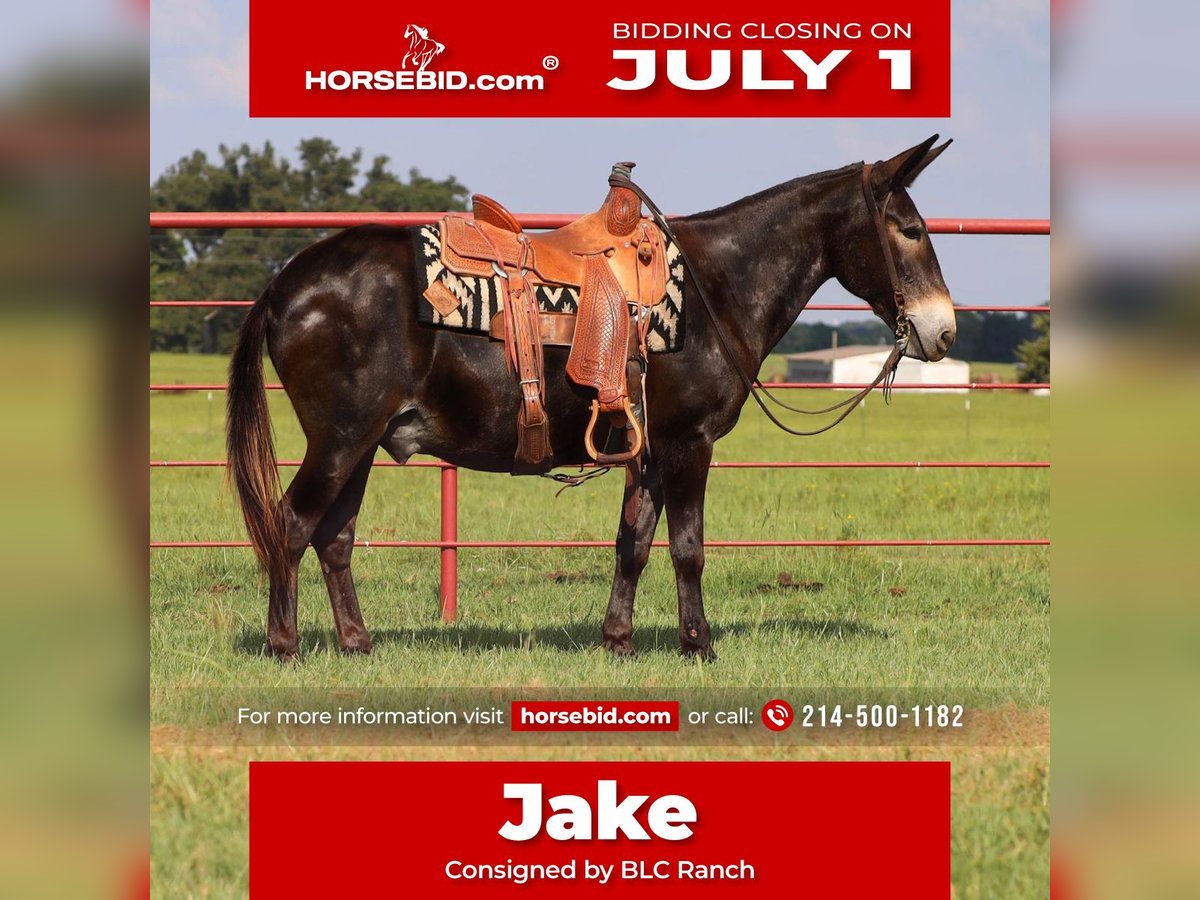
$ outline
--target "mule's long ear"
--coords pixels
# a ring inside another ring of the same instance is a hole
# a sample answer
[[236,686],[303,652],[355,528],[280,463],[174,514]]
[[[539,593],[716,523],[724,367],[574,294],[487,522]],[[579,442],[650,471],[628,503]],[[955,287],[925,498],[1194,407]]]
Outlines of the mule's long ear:
[[914,171],[919,172],[929,151],[940,135],[934,134],[925,141],[891,158],[876,165],[873,181],[877,188],[885,190],[898,190],[908,185],[915,176]]
[[945,143],[927,152],[922,159],[911,168],[905,176],[903,182],[902,186],[906,188],[910,186],[923,171],[927,167],[953,142],[953,139],[948,139]]

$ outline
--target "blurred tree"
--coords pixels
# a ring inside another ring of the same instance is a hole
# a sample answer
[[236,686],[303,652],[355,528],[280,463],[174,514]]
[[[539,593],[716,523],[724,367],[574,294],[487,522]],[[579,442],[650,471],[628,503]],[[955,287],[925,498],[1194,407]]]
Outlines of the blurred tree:
[[1021,343],[1015,352],[1019,367],[1018,379],[1024,383],[1047,383],[1050,377],[1050,317],[1046,314],[1040,314],[1034,317],[1033,326],[1037,336]]
[[857,322],[844,322],[836,324],[818,322],[812,323],[799,322],[793,325],[774,349],[774,353],[795,353],[832,347],[834,330],[838,335],[839,346],[889,344],[893,342],[892,334],[883,323],[876,320],[865,320]]
[[[959,311],[957,315],[957,337],[950,354],[951,358],[968,361],[1009,362],[1017,359],[1018,348],[1026,342],[1036,338],[1035,321],[1038,317],[1022,313],[980,313]],[[834,324],[818,322],[809,323],[802,320],[792,326],[772,352],[792,353],[831,348],[833,331],[837,330],[839,346],[890,344],[893,340],[892,334],[883,323],[875,319]]]
[[[219,161],[198,150],[170,167],[151,187],[152,211],[379,211],[463,210],[469,191],[452,176],[442,181],[427,178],[414,168],[409,170],[407,183],[390,171],[387,156],[378,156],[360,180],[361,149],[346,155],[329,139],[314,137],[299,142],[296,166],[278,155],[269,141],[260,148],[219,146]],[[292,256],[327,233],[310,229],[198,229],[185,231],[158,231],[151,234],[150,286],[152,299],[254,299]],[[160,308],[151,311],[151,349],[228,352],[244,310],[178,309]]]
[[957,312],[956,317],[957,330],[955,343],[951,350],[951,355],[955,358],[970,361],[981,360],[979,353],[983,343],[984,322],[987,316],[978,313],[968,312]]
[[388,156],[377,156],[365,177],[365,182],[359,193],[361,209],[384,209],[398,211],[450,210],[465,208],[464,201],[469,194],[468,189],[451,176],[444,181],[436,181],[421,175],[418,169],[410,167],[408,184],[402,181],[386,168],[390,160]]

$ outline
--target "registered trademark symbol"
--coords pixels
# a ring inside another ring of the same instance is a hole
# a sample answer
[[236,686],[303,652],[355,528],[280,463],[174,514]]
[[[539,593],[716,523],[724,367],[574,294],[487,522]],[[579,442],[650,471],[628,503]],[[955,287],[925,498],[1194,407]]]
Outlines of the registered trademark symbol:
[[557,57],[553,55],[548,55],[543,58],[542,63],[543,67],[547,70],[556,70],[559,66],[559,61]]

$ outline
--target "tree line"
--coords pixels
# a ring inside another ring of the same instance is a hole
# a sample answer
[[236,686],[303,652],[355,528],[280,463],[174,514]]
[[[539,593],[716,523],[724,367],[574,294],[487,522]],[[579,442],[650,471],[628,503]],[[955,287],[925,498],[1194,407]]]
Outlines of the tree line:
[[[980,313],[959,311],[957,315],[957,337],[950,354],[953,358],[965,361],[1020,362],[1027,368],[1039,360],[1037,348],[1027,348],[1023,356],[1019,349],[1036,341],[1044,341],[1048,368],[1048,316],[1019,313]],[[787,354],[830,348],[836,331],[838,346],[891,344],[894,338],[890,330],[877,319],[832,324],[823,322],[805,322],[803,315],[777,345],[774,352]],[[1030,382],[1047,380],[1043,378],[1029,378]]]
[[[438,181],[427,177],[412,167],[405,178],[392,171],[388,156],[376,156],[364,171],[361,149],[344,154],[332,141],[314,136],[298,143],[296,164],[278,154],[269,141],[259,150],[244,144],[235,148],[220,146],[216,160],[199,150],[168,168],[151,186],[151,210],[184,212],[267,211],[411,211],[464,209],[470,191],[453,176]],[[150,299],[173,300],[232,300],[256,298],[275,274],[296,253],[326,234],[314,229],[235,229],[152,231],[150,261]],[[199,352],[229,352],[244,309],[184,309],[152,308],[150,330],[151,349]]]

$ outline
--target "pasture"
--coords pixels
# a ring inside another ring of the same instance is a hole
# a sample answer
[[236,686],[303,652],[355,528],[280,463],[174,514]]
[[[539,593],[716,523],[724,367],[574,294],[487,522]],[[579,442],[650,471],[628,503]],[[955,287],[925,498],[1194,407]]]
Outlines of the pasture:
[[[539,683],[568,687],[839,685],[849,687],[949,686],[988,689],[1022,704],[1045,704],[1048,690],[1048,552],[1042,547],[709,550],[705,604],[720,642],[717,666],[687,665],[678,660],[673,570],[666,549],[655,550],[641,584],[635,617],[638,658],[623,666],[595,651],[613,564],[611,550],[465,550],[460,553],[460,622],[445,626],[436,618],[437,550],[358,549],[354,563],[364,615],[377,643],[371,658],[344,658],[335,652],[328,598],[314,557],[307,555],[301,570],[300,620],[306,660],[298,667],[280,667],[262,654],[266,586],[248,549],[154,550],[151,567],[151,648],[156,721],[170,721],[172,684],[505,686]],[[800,470],[715,470],[708,491],[708,539],[995,538],[1043,537],[1048,534],[1047,470]],[[775,432],[756,410],[747,409],[737,429],[717,444],[717,460],[952,459],[1032,460],[1048,458],[1048,401],[1014,392],[976,392],[966,413],[963,396],[897,393],[890,408],[875,396],[838,429],[817,438],[797,439]],[[460,472],[461,539],[610,539],[615,533],[623,477],[617,472],[555,497],[557,486],[546,480]],[[155,469],[151,474],[152,536],[158,540],[244,539],[239,513],[219,469]],[[374,471],[359,522],[360,540],[437,539],[438,529],[437,471],[391,469]],[[198,392],[151,397],[151,459],[222,459],[222,394]],[[151,381],[223,382],[223,358],[159,355],[151,361]],[[300,457],[304,443],[282,392],[271,392],[280,459]],[[820,590],[782,587],[779,573],[824,586]],[[811,406],[827,399],[805,391]]]
[[[376,642],[372,657],[343,657],[336,652],[327,594],[311,552],[301,567],[299,617],[305,660],[285,667],[263,654],[267,588],[249,549],[151,550],[150,611],[154,885],[160,896],[227,896],[245,893],[245,760],[249,758],[516,758],[529,751],[495,748],[188,749],[189,692],[199,689],[465,686],[693,689],[813,687],[927,689],[983,693],[1036,725],[1013,747],[906,750],[745,748],[641,749],[638,758],[935,757],[954,761],[954,884],[959,897],[1036,896],[1045,893],[1048,839],[1046,712],[1049,696],[1049,551],[1043,547],[716,549],[707,552],[705,600],[720,661],[711,665],[679,659],[674,578],[668,552],[657,548],[642,579],[635,615],[636,658],[616,661],[597,649],[613,564],[611,550],[461,550],[458,623],[437,620],[438,551],[359,548],[354,567],[364,616]],[[715,470],[707,494],[708,539],[1020,538],[1049,536],[1049,473],[1045,470],[904,470]],[[1050,401],[1013,391],[973,392],[968,414],[962,395],[921,395],[898,390],[889,408],[878,394],[830,434],[804,439],[779,434],[753,406],[716,449],[716,460],[1048,460]],[[618,471],[556,497],[552,481],[460,472],[460,539],[611,539],[615,533],[623,479]],[[155,540],[245,539],[240,515],[220,469],[154,469],[150,476],[151,534]],[[359,521],[360,540],[437,539],[437,470],[387,468],[374,471]],[[151,395],[150,459],[223,459],[223,393],[194,392]],[[224,358],[154,354],[149,365],[151,382],[224,382]],[[270,392],[280,459],[301,456],[304,443],[283,392]],[[632,751],[540,748],[538,758],[609,757]],[[808,406],[826,405],[829,393],[806,391],[786,395]]]

